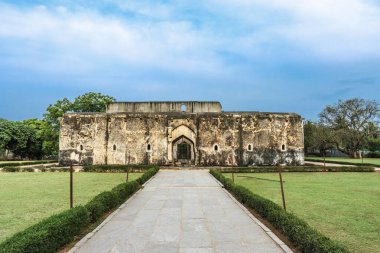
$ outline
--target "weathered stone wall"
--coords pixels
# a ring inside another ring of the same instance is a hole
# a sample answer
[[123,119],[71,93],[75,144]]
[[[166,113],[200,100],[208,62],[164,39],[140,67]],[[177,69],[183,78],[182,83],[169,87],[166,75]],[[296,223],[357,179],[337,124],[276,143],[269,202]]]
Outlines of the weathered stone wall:
[[206,166],[216,165],[225,166],[238,166],[261,165],[284,163],[291,164],[303,164],[303,125],[301,116],[292,114],[257,113],[177,113],[140,113],[66,114],[61,120],[60,149],[60,164],[78,163],[83,164],[151,164],[170,165],[176,163],[177,151],[177,144],[184,141],[191,144],[191,158],[188,162],[195,165]]
[[107,113],[118,113],[122,112],[127,113],[147,113],[170,112],[183,112],[192,113],[217,112],[221,112],[222,108],[220,102],[203,102],[187,101],[182,102],[114,102],[107,105]]
[[85,115],[71,114],[66,114],[65,117],[61,118],[61,125],[59,143],[59,147],[60,151],[59,158],[61,164],[69,164],[73,162],[84,164],[103,164],[107,162],[107,147],[106,134],[107,122],[106,115],[102,114],[89,114]]

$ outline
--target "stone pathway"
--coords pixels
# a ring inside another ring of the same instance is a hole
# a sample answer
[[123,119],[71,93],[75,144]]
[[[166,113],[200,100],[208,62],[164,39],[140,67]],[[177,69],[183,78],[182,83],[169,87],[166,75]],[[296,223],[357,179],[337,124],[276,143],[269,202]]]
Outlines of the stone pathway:
[[125,252],[129,253],[140,252],[161,252],[165,253],[176,252],[182,253],[236,252],[240,253],[249,252],[263,252],[267,253],[290,252],[292,251],[285,245],[268,229],[263,225],[223,189],[213,177],[206,170],[166,171],[161,170],[153,179],[146,184],[144,188],[132,197],[94,231],[81,240],[70,252],[92,253],[97,252]]

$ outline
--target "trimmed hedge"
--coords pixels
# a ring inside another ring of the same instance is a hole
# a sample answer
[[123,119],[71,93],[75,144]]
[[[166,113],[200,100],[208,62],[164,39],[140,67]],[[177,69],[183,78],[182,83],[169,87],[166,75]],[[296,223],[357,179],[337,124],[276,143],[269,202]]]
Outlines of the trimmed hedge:
[[119,184],[119,185],[115,187],[110,191],[103,192],[94,197],[92,200],[85,205],[90,214],[91,222],[95,222],[97,220],[105,213],[113,209],[117,206],[121,204],[130,196],[138,190],[140,186],[137,181],[131,181],[131,182]]
[[96,222],[102,215],[118,206],[139,189],[147,180],[158,172],[158,168],[151,168],[138,179],[130,182],[119,184],[110,191],[103,192],[97,195],[84,206],[79,206],[52,216],[12,236],[0,244],[0,253],[40,253],[55,252],[73,240],[74,236],[78,235],[81,231],[92,223]]
[[4,167],[11,166],[13,167],[16,166],[35,165],[40,164],[55,163],[59,162],[55,160],[42,160],[40,161],[24,161],[16,162],[0,163],[0,167]]
[[[318,166],[312,165],[314,166],[283,166],[281,171],[288,172],[375,172],[374,167],[370,166],[339,166],[335,167],[333,166]],[[228,167],[218,168],[217,170],[221,172],[247,173],[269,173],[278,172],[278,166],[256,166],[254,167]]]
[[140,185],[142,185],[146,182],[153,176],[158,172],[159,168],[157,167],[149,169],[147,172],[146,172],[140,177],[136,180]]
[[39,169],[42,172],[69,172],[70,169],[68,168],[33,168],[27,167],[29,168],[18,167],[9,166],[7,167],[2,168],[3,173],[4,172],[34,172],[35,169]]
[[160,167],[153,165],[86,165],[88,166],[83,166],[83,171],[86,172],[127,172],[128,170],[131,172],[144,171],[148,170],[152,168],[156,168],[158,169]]
[[84,228],[90,224],[90,217],[86,208],[82,206],[79,206],[52,216],[14,235],[5,241],[0,246],[0,253],[29,253],[54,252],[66,244],[72,241],[77,234]]
[[[375,164],[367,163],[355,163],[343,161],[330,161],[326,160],[326,164],[331,163],[337,164],[352,165],[361,167],[364,166],[376,166]],[[309,161],[312,162],[321,162],[323,163],[324,161],[320,159],[306,158],[305,157],[305,162]]]
[[380,158],[380,152],[378,151],[374,151],[376,152],[370,152],[365,155],[366,158]]
[[280,206],[269,200],[253,193],[243,186],[235,185],[232,180],[227,178],[215,169],[210,170],[210,172],[215,178],[223,184],[225,188],[229,191],[243,204],[255,210],[261,216],[267,220],[293,243],[299,249],[303,252],[308,253],[330,253],[334,252],[339,253],[349,253],[348,249],[338,244],[311,227],[305,222],[294,214],[285,212]]

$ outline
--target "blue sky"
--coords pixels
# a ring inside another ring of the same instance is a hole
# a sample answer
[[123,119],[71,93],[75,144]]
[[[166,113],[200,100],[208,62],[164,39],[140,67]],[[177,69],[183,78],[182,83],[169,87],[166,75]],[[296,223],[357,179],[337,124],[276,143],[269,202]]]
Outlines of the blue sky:
[[39,1],[28,0],[18,1],[0,1],[0,118],[15,120],[31,118],[41,118],[47,106],[64,97],[71,99],[90,90],[113,96],[119,101],[180,100],[221,100],[224,110],[243,111],[266,111],[297,112],[307,119],[316,119],[319,112],[328,104],[334,104],[340,99],[356,97],[380,100],[380,0],[307,0],[303,1],[275,0],[260,1],[256,0],[153,1],[149,0],[127,1],[122,0],[66,1],[61,0]]

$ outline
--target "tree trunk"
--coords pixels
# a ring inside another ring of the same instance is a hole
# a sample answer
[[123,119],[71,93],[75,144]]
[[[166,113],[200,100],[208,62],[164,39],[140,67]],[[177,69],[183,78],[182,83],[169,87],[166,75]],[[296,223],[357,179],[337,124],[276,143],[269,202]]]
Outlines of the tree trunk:
[[361,159],[361,152],[359,151],[351,151],[349,155],[351,159],[352,158],[357,159]]

